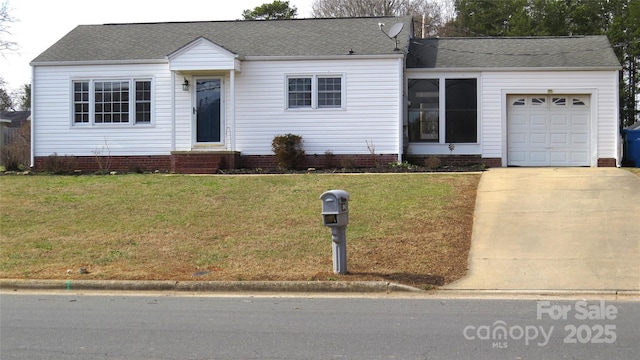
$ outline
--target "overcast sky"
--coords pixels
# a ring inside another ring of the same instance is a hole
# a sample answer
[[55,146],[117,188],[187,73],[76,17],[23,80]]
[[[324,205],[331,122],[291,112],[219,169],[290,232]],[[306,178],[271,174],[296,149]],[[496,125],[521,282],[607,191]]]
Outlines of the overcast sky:
[[[11,25],[12,41],[18,42],[19,48],[18,52],[3,54],[0,58],[0,75],[8,84],[8,89],[14,90],[30,82],[31,69],[28,63],[78,25],[91,24],[145,22],[188,21],[223,20],[240,20],[243,10],[252,9],[271,0],[186,0],[170,1],[148,0],[7,0],[11,16],[18,20]],[[298,18],[310,17],[312,0],[289,0],[290,5],[298,8]]]

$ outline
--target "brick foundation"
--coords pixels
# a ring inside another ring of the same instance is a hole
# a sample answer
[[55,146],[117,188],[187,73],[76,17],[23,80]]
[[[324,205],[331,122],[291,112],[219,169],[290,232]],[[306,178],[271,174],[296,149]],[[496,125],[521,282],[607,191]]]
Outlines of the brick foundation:
[[172,152],[171,161],[171,171],[175,173],[188,174],[213,174],[217,173],[219,169],[234,169],[239,163],[240,153],[236,152]]
[[[57,173],[70,173],[74,172],[89,173],[101,171],[132,172],[151,172],[156,171],[186,174],[212,174],[217,173],[219,169],[254,168],[273,169],[278,168],[276,156],[272,155],[255,155],[241,156],[239,152],[174,152],[170,155],[144,156],[114,156],[104,157],[86,156],[59,156],[35,157],[34,171],[45,171]],[[321,169],[328,168],[369,168],[379,166],[385,166],[397,160],[397,155],[393,154],[375,155],[323,155],[307,155],[299,167],[300,169],[315,168]]]
[[[89,173],[101,171],[132,172],[151,172],[156,171],[189,174],[212,174],[217,173],[219,169],[254,168],[273,169],[278,167],[277,160],[274,155],[253,155],[241,156],[239,152],[174,152],[170,155],[142,156],[112,156],[106,157],[84,156],[51,156],[35,158],[35,170],[66,173],[75,172]],[[366,154],[358,155],[323,155],[307,155],[299,168],[303,169],[312,168],[322,169],[329,168],[370,168],[380,166],[385,166],[397,160],[397,155],[393,154],[371,155]],[[483,158],[479,155],[406,155],[405,160],[417,165],[423,166],[428,158],[439,158],[442,165],[459,166],[478,164],[483,164],[488,167],[502,167],[502,158]],[[612,158],[598,158],[597,167],[616,167],[616,160]]]
[[482,158],[482,162],[485,166],[490,167],[502,167],[502,158]]
[[597,164],[598,167],[616,167],[616,159],[612,158],[599,158]]
[[107,157],[85,156],[63,156],[54,155],[45,157],[35,157],[34,162],[34,167],[36,171],[45,171],[65,173],[76,172],[90,173],[101,171],[132,172],[161,171],[171,172],[171,156],[111,156]]
[[[318,154],[314,155],[306,155],[304,161],[299,165],[299,169],[315,168],[319,169],[336,168],[371,168],[379,166],[385,166],[393,162],[397,161],[397,154],[363,155],[333,155]],[[260,168],[267,169],[273,169],[278,167],[277,158],[273,155],[248,155],[240,157],[241,164],[240,167],[250,169]]]

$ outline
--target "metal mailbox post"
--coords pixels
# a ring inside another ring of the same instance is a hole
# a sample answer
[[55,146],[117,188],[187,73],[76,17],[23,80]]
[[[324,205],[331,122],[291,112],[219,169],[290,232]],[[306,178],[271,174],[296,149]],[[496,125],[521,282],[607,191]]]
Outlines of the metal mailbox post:
[[323,193],[320,197],[322,201],[322,215],[323,225],[331,228],[332,238],[333,269],[335,274],[347,274],[346,232],[346,227],[349,221],[348,216],[348,208],[349,194],[343,190],[331,190]]

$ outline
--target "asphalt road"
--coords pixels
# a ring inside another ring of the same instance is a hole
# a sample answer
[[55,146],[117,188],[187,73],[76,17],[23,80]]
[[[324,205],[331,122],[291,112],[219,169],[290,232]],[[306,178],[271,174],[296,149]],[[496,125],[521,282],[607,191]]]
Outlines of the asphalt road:
[[42,293],[30,295],[0,295],[0,358],[6,359],[448,359],[521,359],[636,359],[640,351],[640,302],[624,301],[564,301],[365,298],[227,297],[196,297],[104,295],[57,295]]

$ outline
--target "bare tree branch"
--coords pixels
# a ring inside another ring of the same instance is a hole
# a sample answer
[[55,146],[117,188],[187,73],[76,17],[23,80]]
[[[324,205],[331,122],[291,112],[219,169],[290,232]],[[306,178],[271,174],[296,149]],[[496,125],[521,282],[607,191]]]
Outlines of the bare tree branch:
[[11,24],[17,20],[10,15],[10,10],[8,1],[4,1],[0,6],[0,51],[4,57],[6,51],[14,51],[18,49],[18,44],[15,42],[8,39],[12,36],[10,29]]

